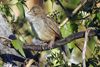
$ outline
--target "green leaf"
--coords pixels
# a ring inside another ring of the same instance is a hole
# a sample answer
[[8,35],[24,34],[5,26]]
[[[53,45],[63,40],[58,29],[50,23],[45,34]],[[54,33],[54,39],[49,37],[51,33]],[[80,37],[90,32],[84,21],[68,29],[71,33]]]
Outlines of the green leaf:
[[72,22],[66,22],[68,23],[64,25],[61,29],[62,36],[65,37],[69,35],[74,33],[76,29],[77,30],[78,28],[77,24],[76,24]]
[[15,4],[19,1],[17,0],[11,0],[7,3],[10,4]]
[[14,48],[20,52],[22,56],[26,57],[22,47],[23,45],[23,43],[18,39],[14,40],[12,40],[12,44]]
[[89,47],[91,52],[93,52],[95,48],[96,40],[95,42],[95,37],[91,37],[88,42],[88,47]]
[[11,16],[10,9],[8,5],[6,5],[0,4],[0,12],[1,12],[7,16]]
[[17,2],[19,3],[16,3],[17,8],[18,7],[20,14],[19,19],[24,19],[25,17],[25,11],[22,3],[21,2]]
[[64,6],[70,9],[75,9],[78,5],[80,2],[80,0],[67,0],[69,1],[63,0],[62,2],[63,6]]
[[97,17],[99,20],[100,22],[100,13],[97,13]]
[[52,12],[52,4],[51,0],[48,0],[44,2],[44,8],[47,13]]
[[[78,28],[76,24],[74,23],[66,22],[68,23],[64,25],[61,29],[62,37],[66,37],[74,33],[75,29],[76,31],[77,29]],[[74,42],[73,41],[70,43],[68,43],[68,47],[70,48],[74,47]]]
[[79,4],[80,0],[71,0],[68,2],[75,5]]
[[65,37],[71,34],[73,33],[71,32],[73,32],[71,27],[69,22],[68,24],[64,25],[61,29],[62,36]]

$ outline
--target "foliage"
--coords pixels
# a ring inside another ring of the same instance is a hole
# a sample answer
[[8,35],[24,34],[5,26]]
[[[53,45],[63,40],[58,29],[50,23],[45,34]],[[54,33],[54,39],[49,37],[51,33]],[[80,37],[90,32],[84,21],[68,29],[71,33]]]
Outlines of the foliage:
[[[84,6],[85,7],[80,8],[76,14],[71,17],[72,14],[75,8],[76,10],[77,6],[79,6],[80,2],[81,4],[83,3],[79,0],[59,0],[63,6],[65,8],[62,8],[60,4],[56,1],[58,0],[44,0],[44,9],[48,16],[53,18],[59,25],[66,19],[66,17],[70,19],[60,28],[61,33],[63,37],[64,38],[72,34],[82,31],[86,31],[88,29],[99,29],[100,27],[100,7],[99,9],[96,5],[98,2],[100,5],[100,1],[96,0],[91,1],[91,3],[87,2]],[[12,41],[11,42],[14,49],[18,50],[20,55],[24,56],[25,59],[32,57],[28,55],[22,47],[25,44],[31,44],[31,42],[34,37],[34,35],[32,31],[31,30],[29,23],[26,21],[25,16],[25,12],[24,7],[25,5],[24,0],[9,0],[9,2],[4,2],[0,3],[0,12],[2,12],[6,17],[8,21],[12,28],[13,34],[15,34],[17,39],[13,40],[11,37]],[[66,44],[66,47],[69,49],[65,49],[68,51],[68,55],[66,59],[64,58],[59,50],[60,49],[55,49],[47,51],[46,52],[45,57],[46,55],[46,60],[45,62],[42,58],[43,62],[39,64],[43,65],[42,66],[46,65],[52,67],[66,67],[72,65],[72,67],[81,67],[82,65],[82,55],[81,57],[82,50],[84,43],[84,38],[82,39],[75,40],[70,43]],[[100,36],[96,36],[98,37],[93,37],[89,38],[88,45],[87,43],[86,59],[86,63],[87,67],[99,67],[100,65],[100,40],[99,42]],[[29,52],[33,54],[32,56],[38,52],[34,51],[33,52]],[[12,6],[16,7],[17,8],[12,8]],[[17,13],[13,11],[17,11],[18,9],[18,12]],[[80,57],[79,61],[77,60],[75,60],[79,58]],[[4,63],[0,64],[0,66]],[[66,13],[67,11],[68,13],[68,14]],[[36,57],[35,60],[37,60]],[[41,51],[40,53],[42,54]],[[34,59],[33,56],[32,58]],[[70,18],[69,16],[70,14]],[[28,56],[30,57],[27,57]],[[41,60],[41,57],[40,58]],[[65,61],[66,60],[68,61]],[[72,60],[74,61],[71,61]]]

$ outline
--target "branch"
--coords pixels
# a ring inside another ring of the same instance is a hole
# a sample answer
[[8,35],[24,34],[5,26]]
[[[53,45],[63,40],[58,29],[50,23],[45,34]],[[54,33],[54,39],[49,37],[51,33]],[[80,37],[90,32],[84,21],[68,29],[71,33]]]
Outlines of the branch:
[[[41,51],[53,49],[59,47],[68,43],[76,39],[83,38],[85,35],[85,31],[81,31],[83,32],[80,32],[70,35],[67,37],[57,41],[51,46],[53,47],[49,47],[48,44],[44,45],[45,44],[37,45],[32,45],[34,44],[28,45],[24,45],[23,48],[36,51]],[[96,36],[100,36],[100,30],[90,30],[88,37],[89,35],[89,37]]]
[[83,3],[80,3],[73,11],[71,15],[72,18],[83,6],[87,3],[87,0],[83,0]]
[[66,14],[67,15],[69,16],[69,12],[67,11],[59,0],[56,0],[58,4],[59,4]]
[[83,67],[86,67],[86,63],[85,58],[87,45],[88,39],[88,37],[90,29],[87,29],[85,33],[84,44],[83,48],[82,55]]

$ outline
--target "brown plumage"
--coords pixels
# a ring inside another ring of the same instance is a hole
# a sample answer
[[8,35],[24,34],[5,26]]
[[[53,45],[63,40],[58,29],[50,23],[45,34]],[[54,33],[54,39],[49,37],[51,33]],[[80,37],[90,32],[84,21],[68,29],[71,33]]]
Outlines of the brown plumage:
[[53,46],[52,45],[56,39],[60,39],[61,38],[61,34],[57,24],[54,20],[48,17],[47,16],[44,11],[40,6],[35,6],[27,13],[27,17],[26,15],[28,21],[30,22],[32,29],[35,33],[37,38],[45,42],[49,43],[49,46]]
[[56,38],[60,38],[61,34],[60,35],[60,31],[58,27],[58,26],[54,20],[46,16],[45,12],[43,10],[40,6],[34,6],[28,13],[29,16],[27,18],[29,21],[31,25],[33,30],[34,30],[36,35],[38,36],[35,36],[41,40],[48,42],[49,41],[55,40]]

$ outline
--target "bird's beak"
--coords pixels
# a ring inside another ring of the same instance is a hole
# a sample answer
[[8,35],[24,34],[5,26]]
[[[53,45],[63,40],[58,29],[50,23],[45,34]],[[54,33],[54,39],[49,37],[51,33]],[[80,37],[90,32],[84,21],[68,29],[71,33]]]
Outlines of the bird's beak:
[[27,12],[28,15],[32,15],[32,13],[29,9]]

